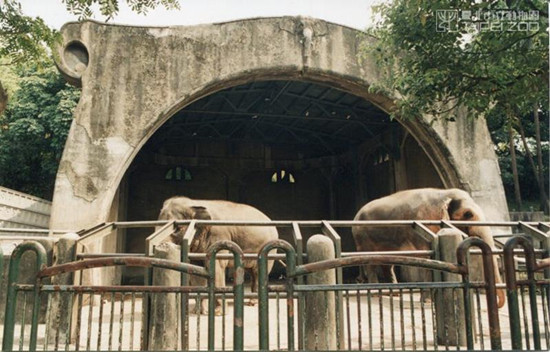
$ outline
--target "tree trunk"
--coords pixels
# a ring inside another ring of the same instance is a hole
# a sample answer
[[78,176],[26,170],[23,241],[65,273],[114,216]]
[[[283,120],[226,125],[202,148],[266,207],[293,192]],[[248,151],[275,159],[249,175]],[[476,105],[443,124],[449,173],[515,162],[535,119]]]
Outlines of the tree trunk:
[[535,104],[534,109],[534,116],[535,132],[536,146],[537,158],[538,172],[539,176],[538,178],[540,187],[541,187],[545,197],[541,199],[541,210],[543,210],[545,214],[549,214],[550,206],[546,191],[545,190],[545,185],[544,168],[542,156],[541,138],[540,129],[539,108],[538,104]]
[[8,97],[7,90],[4,89],[0,80],[0,117],[2,114],[7,107]]
[[547,204],[548,200],[545,189],[543,181],[541,179],[541,174],[537,168],[534,161],[532,154],[530,150],[526,139],[524,129],[520,119],[518,121],[518,125],[522,142],[526,151],[527,156],[531,167],[535,176],[535,177],[539,191],[541,205]]
[[512,174],[513,172],[514,190],[515,199],[518,209],[516,210],[521,211],[522,205],[521,195],[520,190],[518,174],[517,166],[517,162],[513,134],[512,122],[509,117],[509,144],[511,160]]

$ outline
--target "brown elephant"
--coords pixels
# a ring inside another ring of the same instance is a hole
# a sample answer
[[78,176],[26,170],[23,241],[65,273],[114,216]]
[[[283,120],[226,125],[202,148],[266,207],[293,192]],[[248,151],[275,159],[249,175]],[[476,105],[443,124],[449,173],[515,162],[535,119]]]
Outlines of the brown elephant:
[[[257,209],[251,206],[222,200],[196,200],[185,197],[172,197],[165,201],[159,216],[159,220],[188,220],[192,219],[205,220],[265,221],[270,221],[269,217]],[[266,226],[237,226],[198,226],[196,235],[190,246],[190,252],[205,253],[211,244],[224,240],[234,241],[245,253],[257,253],[264,244],[272,240],[278,239],[278,233],[276,227]],[[215,283],[217,287],[225,286],[225,269],[233,267],[233,260],[216,260],[216,276]],[[246,271],[250,273],[252,280],[252,291],[257,293],[258,285],[258,269],[256,260],[246,260],[242,262]],[[182,228],[178,233],[172,236],[172,243],[181,244],[181,235],[186,229]],[[204,284],[204,280],[191,276],[191,285]],[[217,301],[216,314],[221,314],[221,303]],[[205,302],[201,306],[201,312],[206,314],[207,308]],[[268,261],[268,273],[270,272],[274,261]],[[254,305],[256,300],[250,300],[249,304]]]
[[[483,211],[474,201],[467,192],[459,189],[445,189],[423,188],[402,191],[372,201],[363,206],[356,215],[354,220],[449,220],[484,221],[485,217]],[[429,250],[431,245],[413,232],[412,228],[394,227],[374,227],[354,226],[352,230],[353,236],[358,251],[386,251],[409,250]],[[484,226],[468,226],[459,228],[469,236],[479,237],[494,249],[495,244],[489,228]],[[382,271],[385,278],[389,278],[393,282],[397,282],[393,266],[365,266],[368,282],[378,282],[378,270]],[[503,290],[497,290],[499,307],[504,306],[505,298]],[[494,258],[496,283],[502,282],[496,259]],[[428,226],[435,233],[439,232],[440,226]]]

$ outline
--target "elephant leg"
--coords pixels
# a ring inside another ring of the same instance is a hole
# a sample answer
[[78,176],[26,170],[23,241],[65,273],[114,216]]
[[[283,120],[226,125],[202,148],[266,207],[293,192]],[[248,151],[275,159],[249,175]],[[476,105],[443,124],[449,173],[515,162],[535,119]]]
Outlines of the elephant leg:
[[363,283],[368,282],[367,271],[368,273],[366,266],[360,266],[359,269],[359,274],[356,279],[356,282],[359,283]]
[[381,268],[383,275],[384,280],[388,280],[388,282],[395,283],[393,284],[397,283],[397,280],[394,267],[393,265],[382,265]]
[[[224,287],[225,285],[225,270],[227,265],[227,261],[217,261],[216,263],[216,267],[215,286],[218,287]],[[224,309],[223,303],[221,299],[216,299],[215,306],[215,315],[219,316],[223,315]]]
[[[250,272],[251,278],[251,289],[252,293],[257,293],[258,291],[258,274],[257,269],[253,268]],[[255,298],[250,298],[245,304],[249,306],[255,306],[257,303],[257,299]]]
[[[208,310],[208,308],[207,299],[203,298],[201,298],[197,296],[195,306],[193,312],[198,315],[201,314],[207,314]],[[206,286],[207,282],[205,278],[200,277],[192,275],[190,275],[189,278],[189,285],[192,286]]]
[[367,275],[368,283],[377,283],[379,282],[377,272],[378,265],[367,265],[365,266],[364,266]]

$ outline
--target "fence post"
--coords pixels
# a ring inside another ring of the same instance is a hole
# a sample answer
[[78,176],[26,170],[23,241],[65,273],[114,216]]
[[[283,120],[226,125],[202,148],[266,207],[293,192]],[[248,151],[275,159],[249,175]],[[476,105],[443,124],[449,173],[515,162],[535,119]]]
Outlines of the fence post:
[[[319,291],[306,293],[306,303],[304,323],[305,327],[305,350],[337,350],[336,311],[335,295],[334,291]],[[314,235],[307,241],[307,248],[308,262],[311,263],[335,258],[334,244],[329,238],[322,235]],[[307,284],[316,285],[336,285],[336,275],[335,270],[326,270],[312,273],[307,276]]]
[[[46,324],[47,341],[51,342],[61,338],[58,334],[71,330],[71,320],[73,316],[73,300],[70,293],[65,293],[65,299],[63,291],[51,296],[48,303],[47,321]],[[73,262],[76,258],[76,243],[80,237],[75,233],[67,233],[59,238],[54,247],[54,265],[58,265]],[[74,273],[70,272],[53,276],[51,279],[53,285],[73,285],[74,281]],[[69,341],[64,342],[69,344]]]
[[[178,335],[176,327],[178,326],[178,302],[176,293],[153,293],[151,299],[151,307],[149,313],[149,350],[159,351],[164,350],[178,350]],[[180,272],[173,270],[154,268],[152,282],[153,286],[180,286]],[[177,262],[180,260],[180,253],[175,244],[169,243],[161,243],[154,248],[154,258],[171,260]]]
[[[438,344],[453,345],[457,346],[462,345],[466,345],[466,326],[464,318],[464,302],[462,298],[462,291],[450,288],[446,288],[437,290],[435,305],[436,312],[437,332],[437,339]],[[445,262],[456,263],[457,259],[456,250],[462,240],[462,233],[458,230],[446,228],[438,231],[440,260]],[[461,282],[461,275],[441,272],[441,280],[444,282]]]

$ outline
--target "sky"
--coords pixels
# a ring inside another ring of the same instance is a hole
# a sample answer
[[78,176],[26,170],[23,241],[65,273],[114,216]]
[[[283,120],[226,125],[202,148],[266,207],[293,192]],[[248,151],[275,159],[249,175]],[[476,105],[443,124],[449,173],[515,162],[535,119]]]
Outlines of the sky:
[[[180,0],[181,10],[174,10],[168,11],[161,7],[144,16],[133,13],[126,5],[126,1],[122,0],[120,14],[110,21],[110,23],[150,26],[189,25],[220,22],[252,17],[293,16],[299,15],[317,18],[359,29],[365,29],[371,18],[371,6],[381,0]],[[75,16],[69,14],[61,0],[20,0],[24,14],[33,17],[41,17],[49,26],[59,29],[64,23],[77,20]],[[94,19],[102,21],[105,19],[97,15]]]

